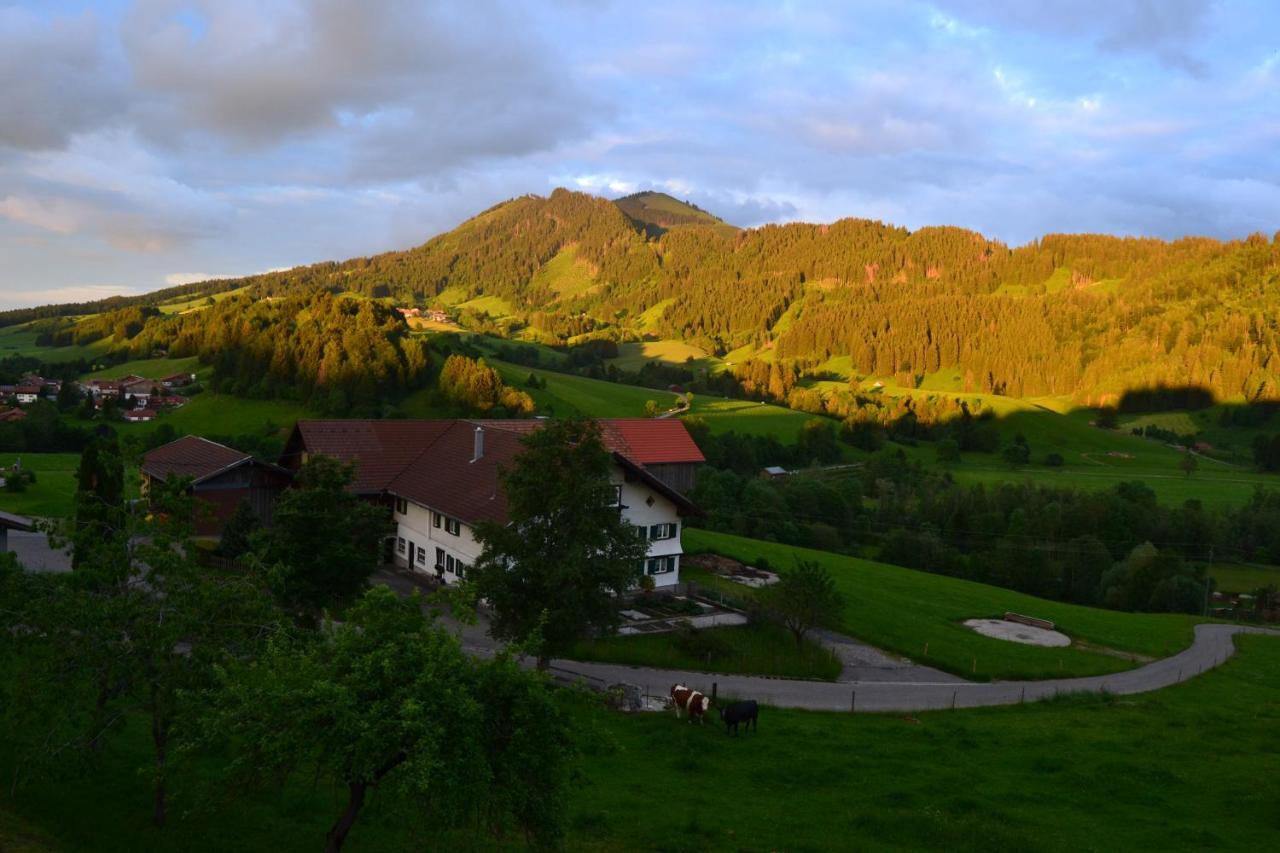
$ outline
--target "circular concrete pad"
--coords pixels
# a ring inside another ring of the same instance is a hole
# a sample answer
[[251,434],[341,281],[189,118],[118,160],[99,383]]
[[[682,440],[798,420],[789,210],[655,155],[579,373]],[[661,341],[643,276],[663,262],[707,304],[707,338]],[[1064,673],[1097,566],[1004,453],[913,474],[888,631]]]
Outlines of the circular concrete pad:
[[1050,647],[1065,647],[1071,644],[1070,638],[1059,631],[1044,629],[1002,619],[969,619],[964,624],[984,636],[1026,644]]

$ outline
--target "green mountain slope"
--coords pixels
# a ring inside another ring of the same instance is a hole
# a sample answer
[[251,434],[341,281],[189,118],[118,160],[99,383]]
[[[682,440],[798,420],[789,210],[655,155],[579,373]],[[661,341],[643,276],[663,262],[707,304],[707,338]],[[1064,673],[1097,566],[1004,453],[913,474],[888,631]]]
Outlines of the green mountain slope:
[[710,226],[724,234],[732,234],[740,230],[712,214],[686,201],[680,201],[668,194],[652,191],[643,191],[617,199],[613,202],[631,219],[653,236],[657,237],[674,227],[686,225]]

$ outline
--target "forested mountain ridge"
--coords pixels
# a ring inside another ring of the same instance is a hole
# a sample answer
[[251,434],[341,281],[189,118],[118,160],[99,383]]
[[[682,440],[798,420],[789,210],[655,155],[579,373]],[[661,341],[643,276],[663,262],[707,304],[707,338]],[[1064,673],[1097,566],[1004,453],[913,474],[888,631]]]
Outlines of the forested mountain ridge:
[[[402,306],[447,307],[468,326],[555,343],[597,337],[623,341],[643,336],[680,339],[719,355],[746,346],[753,355],[811,372],[833,357],[847,357],[857,375],[889,377],[908,387],[941,368],[955,369],[967,390],[1016,396],[1071,395],[1083,402],[1157,384],[1204,386],[1220,399],[1280,399],[1280,235],[1228,241],[1192,237],[1175,241],[1090,235],[1051,235],[1016,249],[956,226],[912,230],[850,218],[827,225],[795,223],[734,231],[716,220],[658,226],[635,218],[636,197],[614,201],[559,189],[548,197],[524,196],[497,205],[414,249],[254,276],[234,282],[263,298],[320,289],[383,299]],[[638,201],[646,209],[666,204],[654,194]]]

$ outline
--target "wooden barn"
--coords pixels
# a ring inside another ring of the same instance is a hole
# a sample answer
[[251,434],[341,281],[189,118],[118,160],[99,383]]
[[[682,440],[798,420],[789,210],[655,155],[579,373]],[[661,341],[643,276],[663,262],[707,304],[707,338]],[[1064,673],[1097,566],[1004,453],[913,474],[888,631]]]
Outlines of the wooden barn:
[[258,460],[246,453],[196,436],[186,436],[145,453],[141,467],[143,496],[147,495],[153,483],[170,481],[176,478],[190,478],[191,493],[211,511],[197,513],[196,532],[202,535],[218,535],[241,500],[247,499],[263,525],[270,524],[275,500],[292,480],[292,473],[276,465]]

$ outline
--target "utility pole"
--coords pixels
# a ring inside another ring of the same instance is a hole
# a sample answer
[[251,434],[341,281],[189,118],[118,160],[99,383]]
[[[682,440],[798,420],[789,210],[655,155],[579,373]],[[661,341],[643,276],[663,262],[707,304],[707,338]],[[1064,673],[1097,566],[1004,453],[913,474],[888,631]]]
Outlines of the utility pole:
[[1209,616],[1210,587],[1214,556],[1214,547],[1211,543],[1209,547],[1209,565],[1204,583],[1204,603],[1202,615]]

